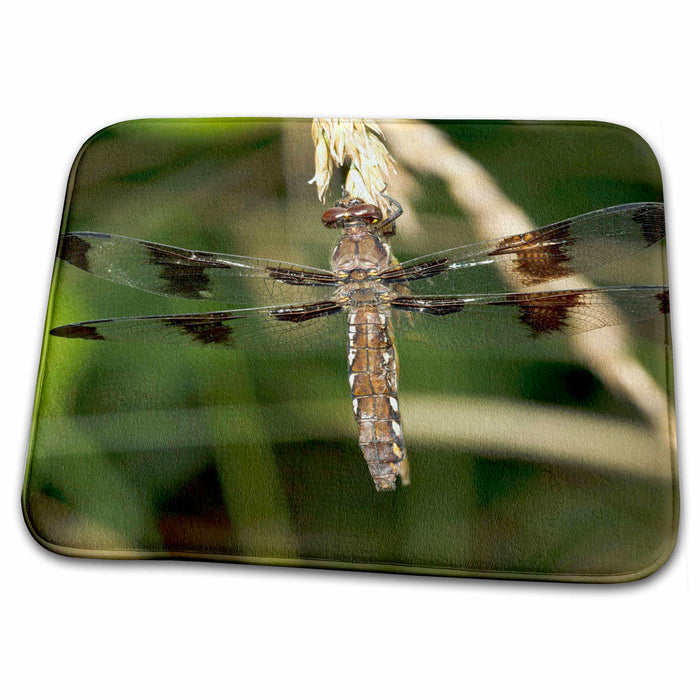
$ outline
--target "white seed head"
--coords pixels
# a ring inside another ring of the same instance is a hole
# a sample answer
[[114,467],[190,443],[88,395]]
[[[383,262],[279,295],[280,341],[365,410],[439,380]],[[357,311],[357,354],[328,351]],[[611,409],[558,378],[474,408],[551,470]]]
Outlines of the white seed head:
[[315,176],[308,182],[317,186],[319,200],[324,201],[330,182],[334,167],[340,167],[348,159],[349,167],[345,188],[349,195],[377,205],[386,216],[390,208],[388,201],[380,195],[386,187],[390,175],[396,172],[396,164],[381,138],[382,132],[374,120],[360,119],[314,119],[312,125],[312,136],[315,146]]

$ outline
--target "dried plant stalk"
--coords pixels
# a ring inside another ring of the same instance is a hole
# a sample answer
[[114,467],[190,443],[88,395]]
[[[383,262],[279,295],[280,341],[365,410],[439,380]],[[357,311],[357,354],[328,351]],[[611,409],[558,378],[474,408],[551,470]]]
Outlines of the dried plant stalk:
[[380,196],[386,188],[390,175],[395,172],[396,164],[382,140],[382,133],[375,121],[366,119],[314,119],[312,125],[312,135],[315,146],[315,175],[308,183],[316,185],[320,202],[325,200],[325,195],[330,185],[331,177],[335,167],[340,167],[348,160],[349,169],[344,186],[349,195],[377,205],[386,214],[390,207],[386,199]]

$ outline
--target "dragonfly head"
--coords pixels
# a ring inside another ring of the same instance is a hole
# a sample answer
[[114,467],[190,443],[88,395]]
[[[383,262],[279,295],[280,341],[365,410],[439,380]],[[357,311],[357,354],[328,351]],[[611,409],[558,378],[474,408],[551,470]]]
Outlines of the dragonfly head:
[[340,228],[345,226],[350,223],[356,223],[363,222],[367,224],[376,224],[382,220],[382,212],[376,205],[369,204],[358,198],[354,198],[346,197],[336,202],[334,206],[327,210],[322,217],[322,224],[328,228]]

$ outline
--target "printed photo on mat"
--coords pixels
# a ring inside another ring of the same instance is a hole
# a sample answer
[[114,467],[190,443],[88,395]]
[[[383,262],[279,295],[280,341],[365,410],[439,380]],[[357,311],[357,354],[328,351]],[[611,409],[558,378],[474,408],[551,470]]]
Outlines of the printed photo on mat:
[[54,272],[23,497],[26,521],[35,538],[52,551],[78,556],[122,558],[184,557],[257,563],[467,576],[583,581],[625,581],[649,575],[667,559],[675,543],[678,507],[664,207],[659,165],[642,138],[622,127],[603,123],[240,119],[132,121],[104,128],[85,144],[72,169]]

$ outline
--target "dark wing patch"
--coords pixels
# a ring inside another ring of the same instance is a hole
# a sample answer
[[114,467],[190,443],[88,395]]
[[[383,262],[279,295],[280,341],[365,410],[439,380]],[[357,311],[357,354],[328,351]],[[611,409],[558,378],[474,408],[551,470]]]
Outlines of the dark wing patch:
[[504,238],[495,249],[486,254],[490,256],[513,256],[512,267],[513,272],[520,282],[527,285],[534,285],[574,275],[576,270],[571,265],[570,249],[574,240],[570,233],[571,225],[569,220],[561,223],[542,228],[537,231]]
[[[77,235],[65,234],[60,238],[57,256],[69,263],[87,272],[91,272],[89,262],[88,255],[92,246],[90,240]],[[104,234],[92,234],[94,240],[107,237]]]
[[670,313],[669,290],[666,288],[659,292],[656,296],[659,306],[659,314],[666,315]]
[[231,339],[232,329],[230,325],[226,325],[221,319],[215,319],[209,320],[203,319],[192,322],[192,320],[182,317],[163,318],[163,325],[170,326],[176,328],[189,336],[198,343],[204,346],[213,345],[224,345],[229,344]]
[[506,300],[490,302],[495,306],[506,305],[510,306],[517,305],[521,323],[530,328],[534,336],[561,331],[568,326],[567,320],[572,311],[580,306],[584,306],[592,300],[586,301],[584,294],[575,292],[561,293],[559,291],[546,294],[511,294]]
[[633,215],[632,218],[633,222],[639,225],[642,234],[649,245],[652,245],[660,241],[665,235],[665,230],[664,211],[663,207],[652,203],[641,206]]
[[442,273],[447,269],[448,258],[436,258],[431,260],[408,266],[401,265],[393,266],[381,272],[379,279],[386,283],[401,283],[430,278]]
[[412,312],[427,313],[442,316],[460,311],[464,308],[465,302],[461,299],[440,298],[428,299],[416,297],[397,297],[391,301],[391,306],[399,310]]
[[270,316],[276,320],[297,323],[303,322],[312,319],[331,315],[340,312],[343,307],[337,303],[332,301],[327,301],[314,304],[309,304],[286,308],[283,307],[270,310]]
[[508,348],[512,345],[525,344],[545,338],[564,337],[594,330],[606,326],[659,318],[668,312],[668,291],[666,287],[654,286],[621,287],[578,289],[554,292],[509,293],[454,296],[398,297],[391,302],[391,308],[400,312],[393,315],[397,331],[397,339],[415,340],[429,345],[462,351],[474,348],[495,347]]
[[74,324],[51,329],[50,334],[57,337],[96,340],[106,340],[97,330],[96,327],[88,323],[86,324]]
[[260,291],[267,298],[289,299],[301,301],[320,299],[328,296],[327,288],[336,285],[336,278],[330,271],[269,260],[211,252],[189,250],[120,236],[88,232],[63,234],[60,241],[58,256],[67,262],[98,277],[160,295],[212,301],[247,303],[253,294]]
[[61,338],[151,343],[163,343],[196,348],[222,348],[264,353],[274,351],[296,353],[332,348],[342,351],[346,334],[344,308],[335,302],[329,302],[280,307],[268,307],[207,313],[103,319],[57,327],[50,331],[51,335]]
[[334,286],[337,282],[336,278],[331,272],[312,271],[289,267],[278,267],[272,266],[266,268],[271,279],[292,285],[309,285]]
[[581,273],[587,273],[636,253],[660,241],[664,236],[664,207],[662,203],[645,202],[620,205],[588,213],[526,233],[467,245],[411,260],[382,272],[381,278],[388,283],[408,282],[413,295],[450,295],[494,291],[510,286],[533,286]]
[[163,283],[160,289],[160,293],[170,296],[174,296],[192,299],[199,299],[206,298],[211,286],[207,271],[214,269],[226,269],[226,265],[215,260],[209,261],[199,260],[195,258],[176,257],[164,247],[148,243],[143,246],[148,255],[148,263],[152,266],[157,276]]

